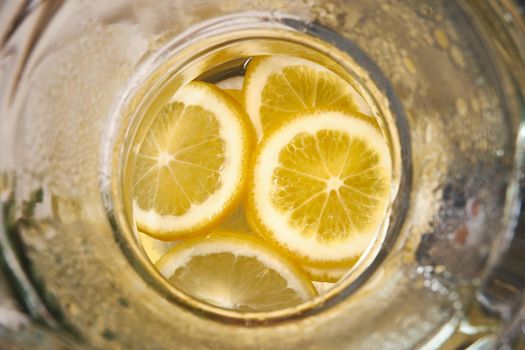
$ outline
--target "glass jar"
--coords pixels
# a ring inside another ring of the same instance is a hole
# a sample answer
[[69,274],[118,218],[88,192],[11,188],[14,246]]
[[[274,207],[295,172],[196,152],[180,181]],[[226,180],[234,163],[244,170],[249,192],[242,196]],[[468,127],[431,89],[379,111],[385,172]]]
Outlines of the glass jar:
[[[455,348],[490,349],[512,344],[522,327],[525,276],[524,231],[519,220],[524,154],[525,39],[523,22],[518,6],[507,1],[451,1],[279,0],[115,1],[2,2],[0,6],[0,177],[1,213],[0,244],[6,276],[0,309],[0,344],[10,347],[54,349],[77,347],[147,349],[364,349]],[[286,41],[295,53],[305,47],[339,62],[352,62],[353,72],[381,108],[396,145],[399,184],[384,239],[371,260],[322,297],[297,308],[266,315],[244,315],[216,310],[176,291],[155,270],[136,241],[127,213],[129,204],[122,186],[127,143],[140,129],[139,111],[155,103],[150,95],[154,88],[169,83],[175,88],[199,73],[207,58],[226,61],[241,52],[246,56],[273,52],[271,41]]]

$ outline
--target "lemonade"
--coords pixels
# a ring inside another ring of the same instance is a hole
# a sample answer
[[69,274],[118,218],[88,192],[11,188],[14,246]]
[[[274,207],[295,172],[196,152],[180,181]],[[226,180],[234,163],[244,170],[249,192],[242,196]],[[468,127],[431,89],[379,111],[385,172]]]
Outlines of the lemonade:
[[140,243],[161,274],[176,288],[201,301],[217,307],[244,312],[273,311],[301,304],[319,295],[314,285],[320,282],[337,282],[358,262],[377,235],[384,220],[390,199],[392,164],[389,147],[377,117],[348,79],[317,63],[303,58],[283,55],[269,55],[240,58],[229,75],[216,69],[202,75],[177,90],[154,118],[141,143],[136,145],[136,162],[132,183],[133,213]]

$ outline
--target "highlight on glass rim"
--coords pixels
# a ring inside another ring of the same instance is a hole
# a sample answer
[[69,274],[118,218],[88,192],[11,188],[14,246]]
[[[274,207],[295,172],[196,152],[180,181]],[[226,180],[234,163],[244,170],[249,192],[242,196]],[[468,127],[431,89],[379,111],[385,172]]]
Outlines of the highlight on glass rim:
[[0,0],[0,350],[122,349],[139,350],[361,350],[525,350],[525,5],[519,0],[71,0]]

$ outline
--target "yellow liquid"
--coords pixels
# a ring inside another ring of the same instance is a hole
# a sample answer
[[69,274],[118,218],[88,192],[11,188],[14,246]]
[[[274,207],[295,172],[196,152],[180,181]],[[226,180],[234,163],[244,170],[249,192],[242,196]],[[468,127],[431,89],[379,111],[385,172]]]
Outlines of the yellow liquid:
[[[237,57],[221,63],[221,51],[213,56],[198,63],[187,71],[194,75],[193,81],[201,81],[212,84],[226,92],[241,108],[245,108],[244,103],[243,87],[246,70],[252,59],[258,56]],[[319,266],[315,264],[311,265],[298,260],[294,261],[311,280],[317,288],[319,294],[325,293],[349,271],[353,269],[358,257],[344,266]],[[203,231],[199,231],[198,235],[204,235],[217,231],[232,231],[260,238],[262,236],[256,227],[250,224],[245,211],[246,204],[243,200],[233,208],[229,210],[230,214],[225,216],[210,227]],[[341,67],[332,61],[323,61],[323,56],[314,51],[304,50],[294,50],[293,46],[281,46],[270,41],[266,42],[267,50],[271,51],[279,48],[277,55],[288,54],[292,63],[295,57],[289,55],[290,51],[299,53],[300,59],[308,58],[313,64],[326,63],[323,67],[327,68],[354,89],[356,95],[361,95],[363,88],[358,86],[355,79]],[[186,238],[170,242],[162,241],[138,231],[137,237],[144,250],[153,263],[157,262],[163,255]],[[366,119],[383,135],[385,142],[392,152],[391,135],[385,131],[385,124],[379,109],[374,106],[368,106],[369,99],[364,98],[360,103],[365,105],[366,110],[356,117]],[[168,84],[157,96],[157,100],[152,103],[147,113],[150,117],[149,124],[154,123],[155,116],[165,103],[176,90],[173,85]],[[380,245],[387,226],[384,222],[377,225],[377,235],[371,238],[368,243],[371,247]],[[147,133],[149,127],[142,125],[137,133],[143,135]],[[185,293],[192,295],[191,290],[184,288]],[[252,47],[254,43],[246,43],[247,47]],[[288,258],[294,260],[293,256],[286,254]],[[369,248],[364,254],[368,253],[373,249]],[[130,175],[127,179],[132,179],[134,175]],[[175,84],[181,83],[175,79]],[[277,246],[275,251],[281,251]],[[201,74],[194,74],[200,70]],[[223,52],[224,56],[229,56]],[[355,105],[351,107],[355,110]],[[152,113],[156,109],[157,113]]]

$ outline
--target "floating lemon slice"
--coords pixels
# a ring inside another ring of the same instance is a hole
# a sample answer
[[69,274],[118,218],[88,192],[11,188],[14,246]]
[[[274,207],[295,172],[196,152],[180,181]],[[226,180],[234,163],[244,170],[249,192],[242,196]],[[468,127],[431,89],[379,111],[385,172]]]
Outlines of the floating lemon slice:
[[248,191],[247,212],[248,219],[254,230],[295,257],[302,264],[314,267],[343,267],[353,264],[374,239],[384,219],[390,193],[391,163],[389,150],[381,133],[368,123],[343,112],[317,112],[296,117],[278,128],[268,131],[256,150],[250,175]]
[[156,263],[158,269],[172,284],[180,290],[200,300],[219,307],[244,312],[270,311],[295,306],[306,301],[317,295],[315,289],[303,271],[292,262],[287,260],[264,242],[257,238],[249,235],[229,232],[218,232],[207,236],[184,241],[173,248]]
[[268,129],[299,113],[323,109],[333,109],[358,112],[359,117],[376,124],[375,118],[369,117],[371,111],[368,105],[357,91],[347,82],[336,74],[320,65],[302,58],[283,56],[259,56],[252,59],[248,65],[244,81],[243,89],[246,110],[254,126],[258,136]]
[[167,105],[163,107],[154,121],[138,151],[133,183],[133,196],[134,214],[138,229],[147,234],[161,240],[174,240],[185,236],[198,234],[210,228],[231,212],[239,202],[246,180],[246,173],[252,145],[253,135],[247,117],[231,97],[215,86],[200,82],[192,82],[178,91]]

